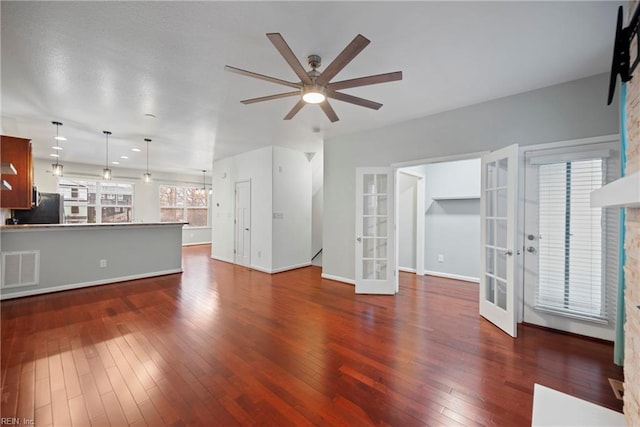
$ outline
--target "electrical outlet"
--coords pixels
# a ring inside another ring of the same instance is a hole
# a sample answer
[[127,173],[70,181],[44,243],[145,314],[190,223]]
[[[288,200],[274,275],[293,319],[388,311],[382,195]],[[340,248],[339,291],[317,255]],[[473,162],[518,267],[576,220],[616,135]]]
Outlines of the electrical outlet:
[[437,258],[439,263],[443,263],[444,261],[444,255],[442,254],[438,254],[438,257]]
[[106,268],[107,266],[107,260],[105,259],[101,259],[99,262],[100,269],[101,268]]

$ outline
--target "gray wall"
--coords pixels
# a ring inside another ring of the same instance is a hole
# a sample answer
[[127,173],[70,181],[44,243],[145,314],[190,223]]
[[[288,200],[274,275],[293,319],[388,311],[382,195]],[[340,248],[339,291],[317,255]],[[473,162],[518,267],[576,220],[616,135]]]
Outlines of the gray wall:
[[[1,252],[40,251],[40,280],[38,285],[7,288],[1,290],[2,298],[21,296],[55,290],[61,290],[179,272],[183,271],[181,254],[182,224],[132,224],[130,225],[72,225],[52,227],[15,229],[4,229],[0,232]],[[106,260],[108,266],[101,268],[99,264],[99,260]]]
[[324,148],[324,169],[323,274],[353,280],[355,276],[354,253],[355,225],[355,168],[361,166],[387,166],[393,163],[493,150],[512,144],[527,145],[619,133],[617,101],[607,107],[608,74],[595,76],[495,100],[378,129],[325,140]]

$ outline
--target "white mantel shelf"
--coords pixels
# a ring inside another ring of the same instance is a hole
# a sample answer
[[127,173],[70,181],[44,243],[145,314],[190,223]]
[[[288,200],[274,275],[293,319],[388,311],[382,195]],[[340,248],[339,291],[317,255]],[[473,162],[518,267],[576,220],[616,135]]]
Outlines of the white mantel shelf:
[[640,208],[640,171],[614,181],[591,193],[591,207],[613,207],[636,208]]

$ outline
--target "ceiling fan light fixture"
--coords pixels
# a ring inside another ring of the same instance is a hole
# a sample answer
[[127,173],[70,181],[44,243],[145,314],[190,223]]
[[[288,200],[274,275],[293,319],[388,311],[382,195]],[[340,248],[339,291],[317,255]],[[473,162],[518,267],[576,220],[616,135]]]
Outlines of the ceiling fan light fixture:
[[318,104],[324,102],[326,98],[324,88],[317,86],[312,86],[304,91],[302,98],[304,101],[310,104]]

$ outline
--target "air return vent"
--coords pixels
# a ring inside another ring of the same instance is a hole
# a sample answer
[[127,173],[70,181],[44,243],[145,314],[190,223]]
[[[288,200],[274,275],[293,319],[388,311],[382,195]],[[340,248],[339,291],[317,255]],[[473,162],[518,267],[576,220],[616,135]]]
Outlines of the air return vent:
[[24,251],[20,252],[2,252],[2,282],[1,284],[3,288],[10,287],[28,286],[37,285],[39,282],[39,251]]

